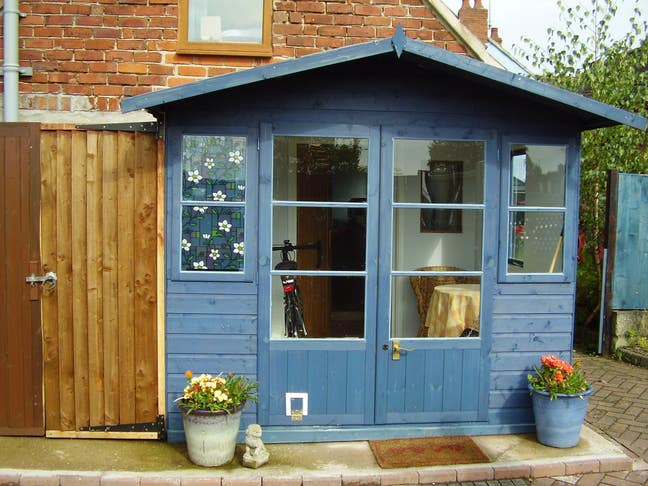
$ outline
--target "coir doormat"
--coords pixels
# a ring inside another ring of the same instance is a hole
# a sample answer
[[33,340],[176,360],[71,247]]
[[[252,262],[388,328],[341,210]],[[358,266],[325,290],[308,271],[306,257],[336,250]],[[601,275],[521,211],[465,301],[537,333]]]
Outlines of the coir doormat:
[[408,438],[369,441],[371,449],[380,467],[385,468],[398,468],[422,466],[449,465],[456,464],[488,463],[490,459],[486,456],[470,437],[464,436],[449,436],[443,437]]

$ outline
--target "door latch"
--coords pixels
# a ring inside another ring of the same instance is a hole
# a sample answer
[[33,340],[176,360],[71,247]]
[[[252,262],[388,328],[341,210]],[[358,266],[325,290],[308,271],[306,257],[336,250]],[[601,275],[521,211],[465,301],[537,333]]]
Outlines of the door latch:
[[49,291],[53,290],[56,286],[57,282],[57,274],[51,271],[44,274],[46,275],[36,276],[35,274],[25,277],[25,281],[33,287],[37,284],[41,284],[44,291]]
[[414,351],[414,348],[405,348],[401,347],[401,344],[399,340],[394,340],[392,346],[392,360],[400,360],[401,356],[401,351]]

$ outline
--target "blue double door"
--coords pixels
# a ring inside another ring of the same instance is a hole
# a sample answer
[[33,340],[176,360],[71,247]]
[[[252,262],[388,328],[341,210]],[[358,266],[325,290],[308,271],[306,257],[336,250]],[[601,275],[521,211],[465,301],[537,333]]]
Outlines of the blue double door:
[[[259,311],[260,318],[259,371],[261,398],[258,411],[260,423],[272,426],[370,426],[384,424],[422,425],[486,420],[488,401],[488,359],[490,313],[489,294],[497,231],[485,230],[487,221],[496,222],[497,179],[496,145],[492,134],[468,129],[402,129],[385,126],[267,126],[261,131]],[[283,280],[286,257],[295,263],[291,272],[299,285],[306,337],[292,338],[287,331]],[[291,252],[271,251],[287,242],[302,248]]]

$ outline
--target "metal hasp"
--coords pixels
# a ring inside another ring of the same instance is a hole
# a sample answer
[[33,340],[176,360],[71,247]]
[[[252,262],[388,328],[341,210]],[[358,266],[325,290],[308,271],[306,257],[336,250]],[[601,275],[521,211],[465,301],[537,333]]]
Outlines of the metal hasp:
[[158,415],[157,420],[153,422],[126,424],[92,426],[80,427],[79,431],[98,432],[156,432],[158,435],[158,440],[164,441],[167,437],[164,415]]
[[50,290],[56,287],[57,281],[57,276],[55,272],[50,271],[44,275],[40,276],[36,276],[35,274],[25,277],[25,281],[31,285],[35,287],[35,284],[41,284],[44,289]]

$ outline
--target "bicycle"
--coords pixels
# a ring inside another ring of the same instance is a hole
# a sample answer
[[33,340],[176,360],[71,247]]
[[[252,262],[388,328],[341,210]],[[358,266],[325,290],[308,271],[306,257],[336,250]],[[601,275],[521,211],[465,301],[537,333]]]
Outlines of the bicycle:
[[[288,337],[302,338],[307,336],[306,325],[304,321],[304,314],[302,296],[295,276],[291,275],[288,273],[280,275],[280,278],[283,290],[284,312],[284,320],[285,326],[284,335]],[[291,244],[290,240],[284,240],[283,245],[272,247],[272,251],[281,251],[281,261],[275,266],[275,270],[279,270],[292,271],[297,269],[297,263],[294,258],[294,250],[301,250],[318,249],[318,268],[321,261],[321,242],[298,245]]]

